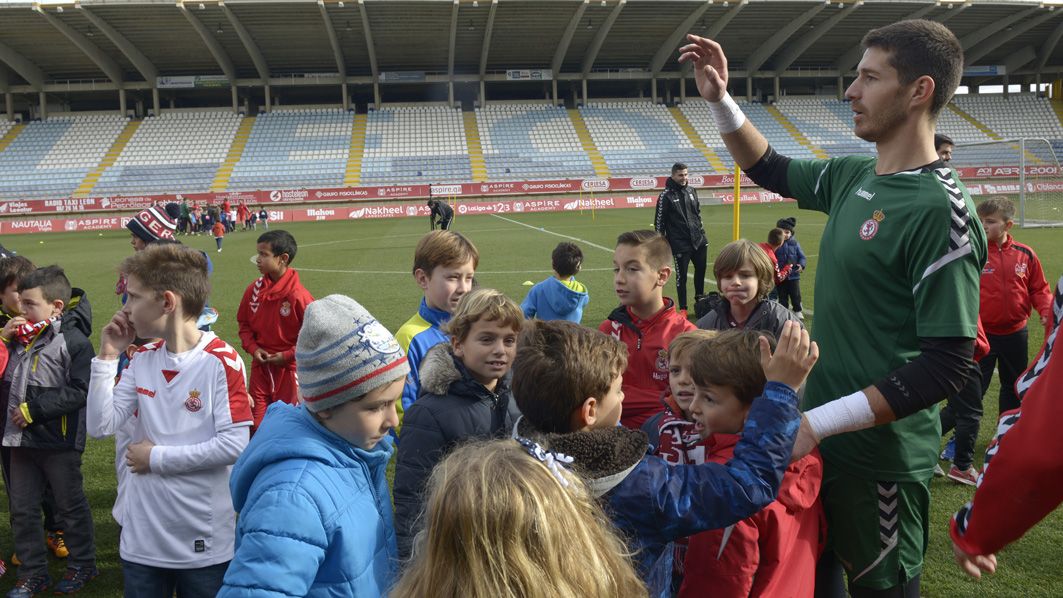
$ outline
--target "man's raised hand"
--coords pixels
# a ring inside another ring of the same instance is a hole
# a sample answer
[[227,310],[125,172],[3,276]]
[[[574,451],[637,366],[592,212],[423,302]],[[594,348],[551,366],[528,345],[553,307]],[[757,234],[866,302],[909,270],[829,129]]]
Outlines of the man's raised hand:
[[679,63],[693,61],[693,67],[697,87],[700,95],[705,99],[711,102],[720,102],[727,92],[728,72],[728,66],[727,59],[720,45],[715,41],[691,34],[687,35],[688,44],[680,48]]

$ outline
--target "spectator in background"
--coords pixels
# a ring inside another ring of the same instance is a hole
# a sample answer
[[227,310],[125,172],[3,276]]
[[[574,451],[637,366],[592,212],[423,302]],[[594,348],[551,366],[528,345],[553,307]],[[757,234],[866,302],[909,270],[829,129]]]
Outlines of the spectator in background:
[[688,307],[686,290],[688,265],[692,260],[694,264],[694,279],[695,301],[704,293],[704,283],[707,265],[707,254],[708,242],[700,214],[700,205],[696,190],[688,186],[688,167],[682,163],[677,163],[672,166],[671,175],[657,201],[654,223],[654,229],[666,238],[672,251],[675,267],[678,309],[684,311]]

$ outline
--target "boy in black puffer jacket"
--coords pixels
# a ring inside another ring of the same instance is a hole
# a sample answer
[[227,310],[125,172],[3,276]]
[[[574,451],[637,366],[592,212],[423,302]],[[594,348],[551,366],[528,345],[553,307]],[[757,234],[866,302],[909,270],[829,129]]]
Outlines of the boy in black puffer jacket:
[[523,313],[519,306],[499,291],[491,289],[479,289],[463,296],[446,328],[452,342],[437,345],[428,351],[420,367],[420,396],[405,413],[398,451],[394,482],[395,521],[400,559],[409,559],[424,501],[424,486],[433,468],[455,445],[468,440],[507,435],[520,414],[509,388],[508,375],[516,353],[516,341],[524,320]]

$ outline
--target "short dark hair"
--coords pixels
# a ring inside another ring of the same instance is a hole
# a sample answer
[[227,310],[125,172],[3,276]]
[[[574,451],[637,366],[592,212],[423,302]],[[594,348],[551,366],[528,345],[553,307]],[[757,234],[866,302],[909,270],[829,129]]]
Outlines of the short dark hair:
[[770,230],[768,236],[768,243],[773,246],[781,245],[784,241],[784,233],[783,229],[777,227]]
[[660,269],[672,263],[673,259],[671,248],[666,238],[653,230],[646,229],[626,232],[619,235],[617,239],[616,245],[626,245],[634,247],[640,247],[644,249],[647,264],[654,269]]
[[10,285],[19,283],[22,279],[33,271],[35,267],[29,259],[23,256],[14,256],[0,259],[0,292],[5,291]]
[[949,137],[943,134],[938,133],[934,135],[934,140],[935,150],[939,150],[943,145],[955,145],[954,141]]
[[688,167],[685,163],[677,162],[672,166],[671,173],[674,174],[682,170],[688,170]]
[[901,85],[909,85],[921,76],[930,76],[936,84],[929,113],[934,119],[951,99],[961,80],[964,61],[963,49],[955,34],[942,24],[922,19],[901,21],[872,30],[863,37],[862,44],[865,48],[879,48],[888,52],[890,65],[897,71]]
[[570,277],[578,273],[584,257],[582,252],[578,245],[570,242],[561,242],[555,248],[552,253],[552,265],[553,269],[559,276],[566,277]]
[[257,243],[266,243],[270,245],[271,252],[275,257],[285,253],[289,255],[288,263],[291,264],[294,260],[297,250],[297,244],[293,236],[285,230],[274,230],[263,233],[257,240]]
[[620,341],[599,331],[568,321],[528,320],[519,336],[516,356],[513,363],[511,388],[519,410],[537,430],[549,433],[566,433],[571,431],[571,415],[590,397],[601,399],[608,391],[614,379],[623,373],[627,366],[628,355],[626,346]]
[[23,277],[19,283],[19,293],[35,288],[40,288],[44,299],[48,301],[60,300],[65,304],[69,303],[71,296],[71,285],[62,268],[56,265],[52,265],[37,269]]

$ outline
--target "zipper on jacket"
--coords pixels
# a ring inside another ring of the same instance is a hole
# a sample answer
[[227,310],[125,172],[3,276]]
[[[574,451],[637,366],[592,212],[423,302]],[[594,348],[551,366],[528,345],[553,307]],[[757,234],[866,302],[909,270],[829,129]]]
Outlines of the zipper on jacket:
[[68,426],[67,425],[67,415],[63,415],[61,418],[61,428],[64,439],[66,439]]

